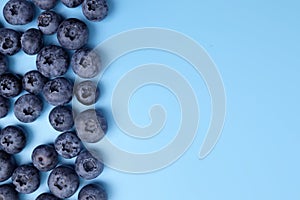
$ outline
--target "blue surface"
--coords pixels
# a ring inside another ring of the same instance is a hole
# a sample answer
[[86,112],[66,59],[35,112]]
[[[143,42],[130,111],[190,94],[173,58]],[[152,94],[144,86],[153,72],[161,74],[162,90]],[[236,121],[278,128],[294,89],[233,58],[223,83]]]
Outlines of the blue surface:
[[[138,90],[130,101],[129,108],[133,121],[138,124],[145,125],[149,124],[148,111],[151,105],[159,103],[165,106],[168,118],[165,127],[158,137],[147,140],[136,140],[124,135],[116,126],[110,111],[111,92],[120,78],[130,70],[141,64],[150,63],[162,63],[171,66],[185,77],[193,87],[198,98],[201,115],[198,134],[189,150],[176,162],[167,168],[148,174],[130,174],[120,172],[107,168],[99,178],[106,186],[111,200],[129,199],[134,200],[142,199],[177,200],[183,199],[194,200],[198,199],[215,200],[226,199],[230,200],[299,199],[300,166],[299,157],[300,147],[299,143],[300,137],[299,130],[300,96],[298,92],[300,67],[300,20],[300,2],[295,0],[279,1],[264,0],[242,1],[232,0],[208,1],[196,0],[178,1],[164,0],[140,1],[136,0],[126,1],[110,0],[111,13],[102,23],[89,23],[92,34],[89,43],[91,47],[114,35],[133,28],[152,27],[160,27],[176,30],[191,37],[204,47],[218,67],[223,79],[227,97],[227,113],[225,126],[220,140],[210,155],[203,160],[198,160],[198,153],[209,124],[210,114],[210,98],[202,78],[185,62],[174,55],[154,50],[145,50],[132,53],[122,57],[110,66],[104,73],[100,86],[103,92],[99,104],[104,108],[110,124],[108,135],[114,143],[129,151],[140,152],[149,152],[161,147],[174,137],[180,120],[180,109],[174,96],[164,88],[154,85],[147,86]],[[47,105],[41,118],[32,124],[22,124],[29,132],[29,143],[26,149],[17,156],[20,164],[30,162],[30,155],[33,147],[41,143],[51,142],[58,134],[50,126],[47,120],[47,113],[52,107]],[[21,52],[10,58],[10,70],[22,74],[35,67],[35,58]],[[55,8],[66,17],[78,17],[86,21],[78,8],[72,10],[59,5]],[[19,124],[11,113],[8,117],[0,120],[1,127],[11,124]],[[44,183],[33,195],[23,195],[22,199],[32,199],[47,188]],[[47,37],[47,41],[57,43],[55,37]],[[16,28],[23,30],[36,24],[32,23],[28,26]],[[7,25],[1,16],[2,25]],[[73,76],[71,70],[67,74]],[[45,179],[47,174],[41,174]],[[75,195],[70,199],[76,199]]]

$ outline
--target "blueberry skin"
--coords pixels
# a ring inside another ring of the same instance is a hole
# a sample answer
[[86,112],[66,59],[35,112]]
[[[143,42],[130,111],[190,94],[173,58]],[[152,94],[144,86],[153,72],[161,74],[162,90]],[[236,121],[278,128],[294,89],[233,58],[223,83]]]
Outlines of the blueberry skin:
[[46,12],[42,12],[38,17],[38,27],[42,32],[42,33],[46,35],[50,35],[56,33],[59,26],[62,20],[62,18],[60,15],[53,11],[44,11]]
[[35,200],[61,200],[53,195],[54,194],[49,193],[43,193],[39,195]]
[[98,99],[100,93],[99,89],[96,84],[95,84],[91,81],[85,81],[81,82],[75,86],[74,91],[76,97],[78,101],[84,105],[93,105]]
[[18,96],[21,93],[22,89],[22,83],[20,77],[14,74],[10,73],[7,73],[0,75],[0,95],[7,98],[10,98]]
[[56,138],[54,143],[55,149],[56,150],[58,154],[67,159],[69,159],[77,156],[80,152],[82,148],[81,142],[80,140],[75,133],[69,131],[61,134]]
[[60,166],[54,169],[53,169],[48,178],[48,186],[52,194],[53,194],[57,197],[62,199],[71,197],[77,190],[79,186],[79,178],[76,173],[72,168],[65,166]]
[[62,48],[58,46],[54,45],[49,45],[51,46],[46,46],[41,49],[36,58],[36,65],[39,72],[43,75],[48,78],[53,78],[64,75],[67,72],[69,64],[69,57],[66,51]]
[[61,0],[62,3],[66,6],[70,8],[73,8],[78,7],[81,3],[82,5],[83,0]]
[[101,66],[101,62],[100,57],[96,52],[90,49],[86,48],[82,48],[82,49],[77,50],[73,55],[71,59],[71,65],[74,72],[76,74],[80,77],[83,78],[92,78],[98,75],[100,71]]
[[12,29],[6,28],[0,28],[0,53],[11,56],[17,53],[21,48],[21,41],[20,43],[21,34],[18,32]]
[[29,23],[33,20],[35,13],[34,5],[29,1],[25,0],[9,0],[5,5],[3,9],[3,13],[4,17],[9,24],[14,25],[24,25]]
[[26,144],[26,136],[24,132],[20,127],[16,126],[8,126],[1,130],[0,135],[0,148],[6,152],[10,154],[16,154],[22,151],[24,148]]
[[35,148],[32,153],[31,158],[34,166],[40,171],[44,172],[49,171],[56,167],[56,166],[58,163],[58,155],[53,145],[47,145],[43,144],[45,145],[40,145]]
[[59,25],[59,27],[57,31],[57,38],[62,47],[67,48],[65,49],[75,50],[80,48],[84,46],[88,41],[89,33],[87,25],[82,21],[78,19],[74,18],[70,18],[65,20]]
[[43,36],[41,31],[37,29],[33,28],[31,28],[24,32],[21,37],[21,45],[22,49],[26,54],[30,55],[34,55],[38,53],[41,49],[43,46]]
[[85,200],[89,199],[96,200],[106,200],[108,199],[107,194],[103,187],[99,185],[94,184],[91,184],[84,186],[80,191],[78,195],[78,200]]
[[16,188],[16,190],[17,192],[27,194],[32,193],[37,190],[40,184],[40,177],[39,172],[34,166],[28,165],[21,165],[14,170],[12,177],[12,181]]
[[61,132],[70,130],[73,127],[74,123],[73,117],[72,110],[70,107],[66,106],[57,106],[50,111],[49,117],[49,121],[52,127],[56,130]]
[[78,137],[84,142],[91,143],[95,143],[99,141],[105,136],[107,129],[107,122],[103,115],[101,110],[98,110],[90,109],[80,113],[75,119],[75,126],[77,133]]
[[32,0],[33,3],[39,8],[43,10],[49,10],[55,7],[57,3],[57,0]]
[[10,106],[10,103],[8,99],[1,96],[0,97],[0,118],[3,118],[8,114]]
[[14,155],[11,155],[2,150],[0,150],[0,182],[2,182],[10,178],[12,175],[14,171],[14,170],[17,166],[15,159],[13,156]]
[[52,105],[56,106],[60,105],[64,105],[71,101],[73,93],[73,83],[69,80],[68,79],[63,77],[58,77],[60,78],[56,78],[47,82],[43,88],[43,94],[47,102]]
[[30,93],[37,95],[38,94],[41,92],[45,84],[48,80],[47,78],[43,76],[40,72],[36,70],[33,70],[28,72],[23,76],[22,81],[22,83],[23,89]]
[[20,121],[24,123],[30,123],[36,120],[40,115],[43,109],[43,102],[40,98],[35,95],[31,94],[27,94],[20,96],[16,101],[14,105],[14,113],[16,118]]
[[6,56],[0,53],[0,75],[5,74],[3,73],[7,72],[8,68],[8,60]]
[[78,175],[82,178],[88,180],[89,180],[93,179],[97,177],[102,173],[104,166],[102,161],[95,158],[92,154],[85,150],[81,152],[80,153],[77,157],[75,163],[75,170]]
[[93,21],[100,21],[104,19],[107,16],[108,12],[108,6],[106,2],[106,0],[84,0],[84,1],[82,4],[82,11],[84,15],[88,20]]
[[5,185],[0,185],[0,199],[3,200],[19,200],[18,192],[15,190],[13,185],[9,184],[3,184]]

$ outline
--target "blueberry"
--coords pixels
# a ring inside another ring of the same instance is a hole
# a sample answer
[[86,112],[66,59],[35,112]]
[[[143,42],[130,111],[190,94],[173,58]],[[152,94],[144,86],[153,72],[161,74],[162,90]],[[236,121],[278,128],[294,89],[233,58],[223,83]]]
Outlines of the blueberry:
[[87,25],[83,22],[78,19],[74,18],[70,18],[65,20],[59,25],[59,27],[57,31],[57,36],[58,40],[62,47],[63,47],[67,49],[75,50],[80,48],[84,46],[88,41],[89,33]]
[[81,152],[80,153],[77,157],[75,163],[75,170],[78,175],[82,178],[89,180],[93,179],[97,177],[102,173],[104,166],[101,160],[99,160],[92,155],[92,154],[85,150]]
[[5,5],[3,9],[3,13],[4,17],[9,24],[16,25],[24,25],[29,23],[33,20],[35,12],[34,6],[30,1],[24,0],[9,0]]
[[86,48],[82,48],[82,49],[77,50],[73,55],[71,59],[71,65],[74,72],[76,74],[80,77],[83,78],[92,78],[98,75],[100,71],[101,63],[99,55],[94,51],[90,49]]
[[10,184],[3,184],[5,185],[0,185],[0,199],[3,200],[19,200],[18,193],[14,188],[14,186]]
[[87,199],[96,200],[106,200],[108,199],[107,194],[103,187],[99,185],[94,184],[91,184],[84,186],[80,191],[78,195],[78,200],[89,200]]
[[0,75],[5,74],[3,73],[7,72],[8,68],[8,60],[6,56],[0,53]]
[[6,28],[0,28],[0,53],[11,56],[12,55],[16,54],[21,48],[21,41],[20,43],[21,34],[18,32],[12,29]]
[[73,126],[74,124],[72,110],[70,107],[66,106],[58,106],[54,108],[53,108],[50,113],[49,116],[49,121],[51,125],[55,130],[60,131],[66,131],[70,130]]
[[31,28],[24,32],[21,37],[21,43],[22,49],[26,54],[30,55],[34,55],[38,53],[41,49],[43,46],[43,36],[41,31],[37,29],[33,28]]
[[22,81],[22,85],[24,89],[28,92],[36,95],[40,93],[42,90],[44,86],[47,81],[47,78],[43,76],[40,72],[36,70],[33,70],[28,72],[23,76]]
[[12,177],[12,181],[15,186],[17,191],[21,193],[28,194],[33,192],[37,190],[40,184],[40,177],[39,172],[34,166],[28,165],[21,165],[14,170]]
[[63,77],[59,77],[49,81],[46,83],[43,89],[43,94],[47,102],[54,106],[67,104],[67,103],[71,101],[73,93],[73,83],[69,80],[68,79]]
[[79,102],[85,105],[90,105],[94,104],[97,100],[99,96],[100,91],[96,84],[95,84],[91,81],[83,81],[75,86],[74,91],[76,97]]
[[54,45],[49,45],[51,46],[46,46],[43,48],[41,50],[38,54],[36,58],[36,65],[39,72],[46,77],[51,78],[57,77],[65,74],[67,71],[69,64],[69,58],[67,52],[62,48],[58,46]]
[[8,126],[1,130],[0,135],[0,148],[6,152],[10,154],[15,154],[21,152],[24,148],[26,144],[26,137],[24,131],[20,127],[16,126]]
[[84,1],[82,4],[82,11],[84,15],[88,20],[93,21],[100,21],[104,19],[107,16],[108,12],[108,7],[106,1],[107,0],[84,0]]
[[53,195],[54,194],[49,193],[43,193],[39,195],[35,200],[61,200]]
[[76,134],[70,131],[69,131],[61,134],[57,137],[54,144],[55,148],[55,149],[58,153],[58,154],[67,159],[73,158],[74,157],[78,155],[81,150],[82,147],[80,139],[78,138]]
[[81,3],[82,5],[83,0],[61,0],[62,3],[66,6],[70,8],[73,8],[78,7]]
[[43,103],[36,95],[30,94],[27,94],[23,95],[17,99],[14,105],[14,113],[17,119],[22,122],[26,123],[30,123],[36,120],[40,115],[42,111],[43,107]]
[[17,167],[15,159],[13,156],[14,155],[11,155],[2,150],[0,150],[0,182],[2,182],[10,178],[15,168]]
[[35,5],[39,8],[43,10],[49,10],[55,7],[57,2],[57,0],[32,0]]
[[58,155],[53,145],[38,145],[33,151],[31,156],[33,164],[38,170],[43,172],[52,170],[57,165],[58,161]]
[[38,18],[38,27],[42,32],[44,34],[49,35],[53,34],[57,32],[58,27],[60,24],[62,20],[62,18],[60,15],[53,11],[45,11],[40,14]]
[[2,118],[6,116],[8,114],[9,110],[10,104],[8,99],[1,96],[0,97],[0,118]]
[[21,79],[17,75],[10,73],[7,73],[0,75],[0,95],[7,98],[10,98],[18,96],[21,92],[22,90],[22,86]]
[[76,173],[72,168],[65,166],[60,166],[54,169],[53,169],[48,178],[48,186],[50,190],[53,194],[59,198],[67,198],[72,196],[77,190],[79,186],[79,178]]
[[84,142],[91,143],[95,143],[99,141],[104,137],[107,130],[107,122],[102,113],[100,110],[89,109],[80,113],[75,119],[75,126],[77,133],[78,137]]

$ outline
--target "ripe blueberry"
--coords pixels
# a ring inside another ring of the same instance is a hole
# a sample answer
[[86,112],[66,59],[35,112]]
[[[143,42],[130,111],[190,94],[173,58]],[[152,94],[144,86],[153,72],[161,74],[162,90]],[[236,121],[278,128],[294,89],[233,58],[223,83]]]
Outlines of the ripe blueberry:
[[17,119],[22,122],[26,123],[30,123],[36,120],[40,115],[42,111],[43,107],[43,103],[36,95],[30,94],[27,94],[20,96],[16,101],[14,105],[14,113]]
[[74,124],[72,110],[70,107],[64,106],[58,106],[54,108],[53,108],[50,113],[49,116],[49,121],[51,125],[55,130],[60,131],[66,131],[70,130],[73,126]]
[[17,191],[21,193],[28,194],[33,192],[38,189],[38,188],[40,184],[40,179],[39,172],[34,166],[28,165],[21,165],[14,170],[12,177],[12,181],[15,186]]
[[82,147],[80,139],[79,139],[75,133],[69,131],[61,134],[57,137],[54,144],[55,148],[55,149],[58,153],[58,154],[67,159],[73,158],[74,157],[78,155],[81,150]]
[[78,137],[84,142],[91,143],[95,143],[99,141],[104,137],[107,130],[107,122],[103,115],[101,110],[98,110],[90,109],[80,113],[75,119],[75,126],[77,133]]
[[62,47],[66,48],[67,49],[75,50],[80,48],[84,46],[88,41],[89,33],[87,25],[82,21],[78,19],[74,18],[70,18],[65,20],[59,25],[59,27],[57,31],[57,36],[58,40]]
[[73,93],[73,83],[69,80],[68,79],[63,77],[58,77],[60,78],[56,78],[47,82],[43,88],[43,94],[47,102],[54,106],[67,104],[67,103],[71,101]]
[[104,166],[101,160],[100,160],[96,158],[90,153],[87,151],[85,150],[81,152],[80,153],[77,157],[75,163],[75,170],[78,175],[82,178],[89,180],[93,179],[97,177],[102,173]]
[[43,36],[41,31],[37,29],[33,28],[31,28],[24,32],[21,37],[21,43],[22,49],[26,54],[30,55],[34,55],[38,53],[41,49],[43,46]]
[[33,151],[31,156],[33,164],[37,169],[43,172],[52,170],[57,165],[58,161],[58,155],[53,145],[38,145]]
[[53,169],[48,178],[48,186],[50,190],[56,197],[64,199],[69,197],[73,195],[77,190],[79,186],[79,178],[76,173],[72,168],[65,166],[60,166],[54,169]]
[[0,148],[10,154],[15,154],[21,152],[24,148],[26,144],[26,137],[24,131],[20,127],[16,126],[8,126],[1,130],[0,135]]
[[30,1],[24,0],[9,0],[5,5],[3,9],[3,13],[4,17],[9,24],[16,25],[23,25],[27,24],[33,20],[35,12],[34,6]]

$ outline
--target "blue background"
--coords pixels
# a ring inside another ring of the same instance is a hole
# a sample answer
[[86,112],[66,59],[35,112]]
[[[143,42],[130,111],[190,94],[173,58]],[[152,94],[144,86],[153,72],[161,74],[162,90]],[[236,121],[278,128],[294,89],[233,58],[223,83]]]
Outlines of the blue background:
[[[156,86],[147,86],[139,90],[131,99],[129,109],[135,123],[145,125],[149,123],[148,110],[152,104],[160,103],[165,106],[168,115],[167,124],[161,136],[147,140],[135,140],[124,135],[115,125],[110,109],[110,100],[113,89],[122,75],[139,65],[153,62],[167,64],[183,74],[194,88],[199,104],[201,115],[198,134],[189,150],[176,162],[164,169],[152,173],[136,175],[124,173],[107,168],[98,179],[106,186],[110,200],[130,199],[135,200],[150,200],[155,199],[164,200],[195,199],[217,200],[224,199],[228,200],[299,199],[300,172],[299,117],[300,109],[299,80],[300,52],[300,2],[295,0],[277,1],[267,0],[263,1],[213,0],[209,1],[197,0],[176,1],[164,0],[141,1],[137,0],[123,1],[109,0],[110,14],[105,20],[99,23],[91,23],[84,19],[80,8],[68,9],[60,4],[55,9],[66,17],[77,17],[88,23],[91,31],[89,45],[93,47],[111,36],[130,29],[146,27],[159,27],[173,29],[189,36],[203,46],[217,65],[224,82],[227,98],[227,116],[222,136],[212,153],[204,160],[198,160],[198,154],[209,124],[210,114],[210,98],[201,76],[197,75],[192,67],[174,55],[159,51],[147,50],[132,53],[122,57],[105,71],[100,87],[103,92],[99,103],[104,109],[110,123],[108,135],[115,143],[128,150],[138,152],[152,151],[166,144],[176,133],[180,119],[180,109],[175,97],[166,89]],[[29,133],[29,142],[27,148],[16,156],[20,164],[30,162],[31,149],[41,143],[51,142],[59,134],[52,129],[47,120],[47,115],[52,106],[46,105],[45,110],[40,119],[31,124],[18,123],[11,112],[7,118],[0,120],[0,128],[10,124],[18,124],[24,126]],[[21,52],[10,58],[10,70],[23,74],[30,69],[35,69],[35,56],[28,56]],[[38,191],[30,195],[23,195],[21,199],[32,199],[47,188],[44,183]],[[46,43],[57,43],[55,36],[46,37]],[[37,25],[33,22],[27,26],[16,27],[21,31]],[[10,27],[4,20],[1,15],[2,25]],[[67,76],[73,76],[70,69]],[[48,174],[42,174],[44,180]],[[71,199],[77,199],[75,194]],[[1,10],[4,4],[2,0]]]

